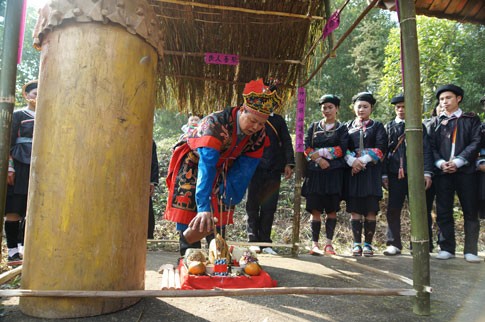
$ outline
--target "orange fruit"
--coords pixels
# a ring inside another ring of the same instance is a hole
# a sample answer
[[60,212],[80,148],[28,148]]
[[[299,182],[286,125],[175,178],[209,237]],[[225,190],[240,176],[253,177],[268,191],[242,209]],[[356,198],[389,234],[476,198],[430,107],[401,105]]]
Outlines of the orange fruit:
[[244,269],[244,270],[246,274],[253,276],[259,275],[261,271],[261,268],[258,263],[254,262],[252,262],[247,264],[246,265]]
[[199,261],[194,261],[190,263],[188,269],[189,274],[197,275],[204,274],[206,270],[205,264]]

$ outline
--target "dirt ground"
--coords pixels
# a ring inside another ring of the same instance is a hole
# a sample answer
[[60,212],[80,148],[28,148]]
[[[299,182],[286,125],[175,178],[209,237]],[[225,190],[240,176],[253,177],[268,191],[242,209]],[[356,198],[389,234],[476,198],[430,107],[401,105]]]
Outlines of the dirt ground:
[[[93,321],[97,322],[162,321],[357,321],[485,321],[485,263],[475,264],[466,263],[461,255],[449,261],[430,260],[431,284],[433,291],[431,295],[431,315],[426,317],[413,314],[412,297],[396,296],[391,297],[361,296],[283,295],[267,296],[188,298],[145,298],[133,306],[122,311],[96,317],[68,319],[73,322]],[[369,271],[330,257],[317,257],[302,253],[296,258],[285,256],[259,255],[261,265],[281,287],[378,288],[411,288],[409,285],[387,276]],[[357,263],[412,278],[412,258],[408,253],[398,257],[386,257],[378,254],[372,258],[358,258]],[[178,253],[163,251],[147,251],[146,290],[158,290],[161,284],[161,275],[157,271],[162,264],[176,263]],[[2,298],[1,302],[4,310],[2,321],[34,322],[47,320],[24,316],[18,308],[18,298]]]

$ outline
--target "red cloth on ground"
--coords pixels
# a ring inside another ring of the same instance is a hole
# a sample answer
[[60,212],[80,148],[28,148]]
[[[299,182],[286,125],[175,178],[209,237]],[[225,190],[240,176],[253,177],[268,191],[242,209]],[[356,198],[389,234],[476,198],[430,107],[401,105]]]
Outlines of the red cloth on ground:
[[243,275],[239,276],[219,276],[193,275],[189,274],[187,269],[181,260],[179,264],[181,284],[181,290],[202,289],[212,289],[217,288],[230,289],[253,288],[258,288],[277,287],[277,281],[272,279],[266,271],[262,270],[261,271],[260,275],[248,277]]

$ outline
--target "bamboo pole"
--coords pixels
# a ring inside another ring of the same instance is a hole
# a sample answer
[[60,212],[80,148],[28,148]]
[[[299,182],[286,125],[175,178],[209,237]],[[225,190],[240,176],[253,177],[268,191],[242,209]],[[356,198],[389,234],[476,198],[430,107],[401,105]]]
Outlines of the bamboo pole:
[[[13,111],[15,102],[15,89],[17,69],[18,48],[23,1],[15,0],[8,0],[6,4],[6,14],[4,27],[2,60],[0,78],[0,172],[0,214],[0,229],[3,229],[4,223],[5,203],[7,186],[6,182],[8,173],[8,161],[10,150],[11,124]],[[0,245],[3,237],[0,233]],[[0,246],[0,257],[2,251]]]
[[[335,57],[336,55],[336,53],[334,49],[333,50],[335,39],[334,32],[332,32],[328,37],[328,41],[329,51],[330,57]],[[331,0],[324,0],[325,6],[325,11],[326,21],[328,22],[332,14],[331,7]]]
[[[301,191],[302,185],[303,167],[305,166],[304,159],[305,157],[303,152],[297,152],[298,149],[297,144],[299,142],[295,142],[295,177],[294,200],[294,209],[292,231],[292,242],[293,246],[292,251],[292,256],[298,256],[298,251],[300,239],[300,231],[301,209]],[[303,70],[300,66],[298,84],[301,84],[303,74]],[[297,106],[296,110],[298,110],[298,104],[300,104],[299,100],[304,98],[297,96]],[[304,121],[304,115],[302,115],[303,119],[303,128],[302,130],[305,134]],[[304,111],[306,107],[306,102],[301,102],[304,106]],[[295,131],[299,131],[299,129],[295,128]],[[300,116],[297,113],[296,117]],[[298,121],[295,123],[298,124]]]
[[7,282],[19,275],[21,274],[22,270],[22,265],[11,270],[5,272],[0,275],[0,285],[2,285]]
[[404,71],[404,86],[406,111],[406,138],[407,142],[406,151],[407,156],[414,156],[407,159],[408,171],[409,203],[411,218],[411,239],[413,250],[413,274],[414,288],[417,292],[413,308],[414,313],[421,315],[430,315],[430,294],[424,290],[430,286],[429,254],[429,245],[428,226],[424,193],[425,195],[424,182],[423,148],[422,105],[421,100],[419,55],[416,25],[416,16],[414,2],[408,1],[399,1],[400,21]]
[[278,16],[310,20],[324,20],[324,17],[313,16],[283,12],[270,11],[249,9],[245,8],[238,7],[234,7],[219,5],[215,5],[196,2],[189,1],[173,0],[157,0],[158,2],[163,3],[168,3],[186,6],[197,7],[227,11],[231,11],[248,13],[258,15],[267,15]]
[[369,288],[332,288],[310,287],[277,287],[273,288],[262,288],[228,289],[196,290],[145,290],[133,291],[129,290],[123,291],[78,291],[62,290],[48,291],[23,289],[9,290],[0,290],[0,297],[49,297],[54,298],[58,297],[65,298],[150,298],[154,297],[159,298],[202,297],[231,296],[261,296],[284,295],[303,295],[307,294],[322,295],[350,295],[373,296],[415,296],[416,291],[412,289],[397,289],[385,288],[381,289]]

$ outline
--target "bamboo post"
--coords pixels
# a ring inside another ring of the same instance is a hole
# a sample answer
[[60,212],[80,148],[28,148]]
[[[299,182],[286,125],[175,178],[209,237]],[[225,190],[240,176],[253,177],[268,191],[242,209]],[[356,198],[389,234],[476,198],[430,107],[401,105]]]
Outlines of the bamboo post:
[[416,24],[416,16],[414,2],[408,1],[399,1],[400,21],[403,57],[405,102],[407,111],[406,116],[406,137],[407,143],[406,154],[413,157],[408,159],[409,206],[411,217],[411,239],[413,251],[413,274],[414,288],[417,292],[413,308],[414,313],[421,315],[430,315],[430,293],[425,291],[430,286],[429,253],[429,241],[425,199],[421,196],[425,194],[424,188],[423,143],[422,138],[423,134],[420,81],[419,58]]
[[[329,54],[332,58],[336,57],[336,50],[334,50],[334,46],[335,38],[333,31],[328,37]],[[328,22],[332,14],[331,5],[331,0],[324,0],[325,8],[325,13],[326,21]]]
[[[298,152],[299,148],[297,142],[295,144],[295,178],[294,201],[294,210],[292,232],[292,245],[293,243],[292,253],[293,257],[298,255],[299,239],[300,231],[301,209],[301,195],[302,177],[304,164],[303,160],[304,156],[303,152]],[[298,134],[300,130],[303,134],[305,133],[304,124],[304,115],[299,115],[297,111],[297,118],[298,117],[303,118],[302,122],[297,119],[295,123],[296,126],[295,129]],[[302,94],[300,94],[300,87],[298,90],[298,96],[297,101],[302,100],[301,102],[297,102],[298,105],[302,103],[305,109],[305,98],[299,96],[305,94],[304,89],[301,90]],[[303,73],[301,67],[300,69],[300,80]],[[298,128],[300,122],[302,128]],[[300,108],[297,105],[297,110]]]
[[[13,0],[8,0],[6,4],[6,15],[5,19],[3,41],[3,50],[1,62],[0,85],[0,177],[0,229],[3,229],[4,224],[5,202],[6,195],[8,167],[8,161],[10,150],[11,124],[13,111],[15,102],[15,89],[17,69],[18,48],[23,1]],[[2,234],[0,234],[0,245],[2,241]],[[0,256],[2,253],[0,246]]]
[[[137,32],[137,28],[149,29],[144,22],[146,18],[150,27],[150,5],[142,1],[118,2],[103,1],[102,8],[96,1],[60,0],[53,6],[47,5],[39,21],[46,28],[37,36],[42,49],[40,61],[39,92],[37,106],[28,201],[25,258],[23,265],[22,287],[44,291],[67,290],[92,290],[107,291],[144,290],[146,254],[146,240],[153,119],[158,56],[155,48]],[[45,318],[70,318],[91,316],[113,312],[130,306],[141,299],[136,297],[119,299],[94,299],[37,297],[20,299],[20,310],[27,315]],[[130,25],[111,24],[109,19],[117,19]],[[120,20],[122,14],[130,16]],[[96,18],[104,23],[95,22]]]

